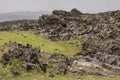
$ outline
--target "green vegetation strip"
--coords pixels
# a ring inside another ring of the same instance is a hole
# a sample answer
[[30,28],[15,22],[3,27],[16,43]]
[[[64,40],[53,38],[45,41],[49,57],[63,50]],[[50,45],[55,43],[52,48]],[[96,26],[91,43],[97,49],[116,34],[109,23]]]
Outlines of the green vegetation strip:
[[47,38],[40,37],[40,35],[34,34],[30,32],[25,31],[27,32],[22,31],[18,32],[16,31],[12,32],[2,31],[0,33],[0,46],[5,45],[3,44],[9,41],[12,41],[21,42],[25,44],[28,43],[32,45],[34,47],[40,46],[41,49],[47,51],[45,52],[58,53],[62,53],[66,54],[70,55],[68,54],[73,54],[81,51],[80,47],[78,47],[74,45],[70,45],[69,43],[74,43],[78,42],[76,43],[80,44],[80,40],[76,40],[62,41],[52,41],[49,39],[45,39]]
[[40,74],[32,72],[26,72],[28,73],[23,73],[22,75],[14,77],[10,75],[8,77],[0,78],[0,80],[120,80],[120,77],[112,78],[108,78],[95,76],[89,75],[83,76],[79,76],[79,77],[75,75],[71,74],[61,75],[57,75],[54,77],[52,78],[47,76],[49,75],[45,74]]

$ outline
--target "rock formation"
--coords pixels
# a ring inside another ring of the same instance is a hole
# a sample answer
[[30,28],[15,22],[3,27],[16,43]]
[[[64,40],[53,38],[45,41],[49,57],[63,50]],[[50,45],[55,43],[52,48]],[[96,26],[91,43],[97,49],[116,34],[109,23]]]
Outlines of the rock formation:
[[[41,72],[47,73],[51,76],[52,75],[59,74],[64,75],[67,73],[72,73],[78,75],[90,74],[91,75],[97,75],[107,77],[112,77],[120,75],[120,63],[119,59],[120,57],[116,55],[112,55],[101,53],[91,53],[86,51],[86,52],[84,51],[80,53],[76,54],[73,56],[69,56],[62,54],[46,53],[48,52],[43,51],[38,47],[33,48],[32,45],[28,44],[25,45],[25,44],[14,42],[8,42],[10,43],[6,43],[3,47],[2,50],[4,54],[3,55],[1,61],[4,65],[10,65],[12,71],[11,71],[14,76],[19,75],[21,74],[21,69],[18,68],[18,66],[15,65],[14,66],[15,62],[16,61],[20,62],[15,64],[19,64],[19,68],[20,66],[22,69],[22,70],[25,69],[27,71],[35,70]],[[6,49],[8,50],[5,50]]]
[[[4,53],[2,59],[2,63],[6,65],[9,64],[10,59],[13,58],[17,59],[23,62],[22,66],[28,71],[32,69],[36,69],[36,65],[34,64],[39,64],[41,70],[46,73],[49,66],[49,64],[53,64],[51,69],[55,69],[55,72],[50,72],[54,70],[49,71],[49,73],[54,74],[52,73],[66,74],[67,72],[71,72],[76,74],[84,74],[84,73],[96,75],[105,76],[115,76],[120,75],[120,11],[111,11],[102,13],[94,14],[83,13],[79,11],[77,9],[73,9],[69,12],[61,10],[55,10],[49,15],[43,15],[38,18],[40,19],[35,20],[31,20],[23,21],[21,24],[19,20],[17,24],[12,24],[12,27],[8,26],[5,25],[6,21],[0,25],[0,29],[1,31],[10,30],[15,30],[32,31],[37,34],[43,35],[48,38],[52,40],[63,40],[78,39],[82,41],[82,51],[70,57],[62,54],[54,54],[43,52],[38,48],[33,48],[32,45],[27,44],[27,45],[20,44],[18,43],[12,42],[8,44],[10,48],[7,53]],[[47,57],[47,60],[42,58],[44,57],[42,56]],[[10,49],[12,45],[13,49]]]

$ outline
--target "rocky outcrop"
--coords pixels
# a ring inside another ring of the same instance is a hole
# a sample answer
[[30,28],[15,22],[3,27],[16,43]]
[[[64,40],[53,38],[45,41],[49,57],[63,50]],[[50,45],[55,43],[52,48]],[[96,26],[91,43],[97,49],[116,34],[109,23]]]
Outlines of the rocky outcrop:
[[114,55],[103,54],[89,53],[86,51],[87,52],[83,53],[84,52],[76,54],[73,56],[68,56],[63,54],[59,54],[49,53],[43,51],[39,48],[37,47],[33,48],[32,45],[28,44],[25,44],[13,42],[9,42],[4,45],[2,50],[4,54],[3,55],[1,59],[1,61],[5,66],[9,65],[11,68],[11,73],[15,76],[22,74],[21,70],[22,71],[26,70],[27,71],[35,70],[40,73],[41,72],[47,73],[49,76],[53,77],[57,74],[64,75],[68,73],[70,73],[75,74],[80,76],[81,75],[87,74],[91,75],[95,75],[107,77],[114,77],[120,75],[120,71],[119,56],[113,57]]
[[[105,39],[109,38],[113,39],[114,38],[119,37],[120,31],[119,33],[120,27],[119,29],[120,23],[118,18],[120,15],[120,11],[116,11],[103,13],[95,14],[86,14],[82,13],[79,11],[75,9],[72,9],[71,12],[64,11],[60,10],[56,10],[52,12],[54,13],[50,15],[46,15],[40,16],[38,20],[36,20],[36,23],[34,22],[36,25],[33,26],[36,27],[36,33],[42,34],[49,38],[53,40],[67,40],[76,38],[78,39],[82,39],[86,38],[86,34],[88,36],[98,36]],[[30,25],[32,24],[27,24]]]
[[[62,54],[55,54],[47,53],[43,51],[39,48],[37,47],[33,48],[32,45],[28,44],[25,45],[21,43],[11,42],[11,41],[8,43],[6,43],[2,50],[4,54],[3,55],[1,59],[1,61],[5,66],[8,65],[11,67],[12,73],[14,75],[18,75],[18,72],[19,74],[21,70],[20,68],[27,70],[25,71],[37,70],[39,72],[49,73],[50,72],[56,74],[64,74],[64,75],[68,72],[68,68],[71,64],[71,60],[70,57],[67,56]],[[6,49],[8,50],[5,50]],[[19,62],[16,62],[17,61]],[[16,69],[13,69],[14,68]]]
[[[81,41],[82,45],[82,51],[76,54],[71,58],[65,55],[61,54],[54,54],[43,52],[38,48],[34,48],[30,45],[29,44],[25,45],[18,43],[13,42],[9,44],[8,44],[10,48],[8,52],[5,52],[2,57],[2,62],[5,66],[6,65],[11,61],[11,57],[21,61],[24,68],[29,70],[37,68],[35,64],[38,64],[41,71],[46,72],[44,73],[49,72],[52,77],[55,73],[62,74],[66,74],[67,72],[78,73],[76,74],[81,74],[85,73],[90,74],[105,76],[113,76],[120,75],[120,11],[111,11],[102,13],[94,14],[83,13],[79,11],[76,9],[72,9],[70,12],[61,10],[55,10],[49,15],[43,15],[38,18],[40,19],[34,20],[30,20],[26,21],[23,23],[15,25],[17,27],[8,27],[6,28],[2,26],[0,28],[1,31],[10,30],[17,30],[32,31],[37,34],[43,35],[48,38],[52,40],[63,40],[78,39]],[[50,69],[48,72],[47,68],[50,67],[50,64],[52,68],[48,68]],[[12,50],[11,46],[14,46]],[[51,70],[54,69],[55,71]]]
[[[93,14],[83,13],[76,9],[73,9],[69,12],[61,10],[55,10],[51,13],[53,14],[45,15],[43,15],[38,18],[40,19],[34,20],[30,20],[18,21],[8,22],[0,23],[0,30],[19,30],[24,30],[26,31],[31,30],[38,34],[39,34],[43,35],[52,40],[67,40],[76,38],[79,39],[86,39],[86,35],[88,36],[95,35],[100,37],[103,38],[107,39],[108,38],[113,38],[111,39],[118,37],[120,33],[119,31],[120,27],[120,23],[119,19],[120,15],[120,11],[111,11],[97,14]],[[15,24],[10,26],[6,28],[5,26],[9,26],[3,24]],[[7,29],[4,29],[5,28]]]

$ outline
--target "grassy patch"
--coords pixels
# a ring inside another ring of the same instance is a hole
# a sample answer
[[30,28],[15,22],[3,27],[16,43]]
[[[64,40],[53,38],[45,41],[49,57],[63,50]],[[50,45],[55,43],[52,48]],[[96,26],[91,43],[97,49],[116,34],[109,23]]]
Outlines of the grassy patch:
[[79,77],[75,75],[71,74],[67,74],[63,76],[64,75],[54,75],[56,76],[52,78],[50,77],[46,74],[35,73],[33,72],[34,73],[28,72],[23,73],[22,75],[14,77],[10,76],[10,75],[6,77],[2,78],[0,78],[0,80],[120,80],[120,77],[113,78],[109,78],[94,76],[90,75],[82,76]]
[[57,75],[54,77],[52,78],[47,76],[49,75],[45,74],[33,73],[32,73],[23,73],[22,75],[14,77],[8,77],[10,78],[5,77],[7,78],[3,78],[0,80],[82,80],[80,79],[76,76],[71,75],[73,74],[68,74],[64,76],[62,75]]
[[69,55],[70,54],[76,53],[80,51],[80,47],[78,47],[74,45],[70,45],[69,42],[76,43],[76,41],[79,45],[80,44],[80,40],[76,40],[64,41],[52,41],[48,39],[40,37],[41,36],[28,32],[16,32],[18,31],[14,32],[16,31],[12,32],[8,32],[5,31],[1,32],[0,33],[0,46],[4,45],[5,42],[12,41],[21,42],[26,44],[27,43],[28,43],[34,46],[34,47],[36,46],[40,46],[42,50],[45,50],[46,52],[59,53],[64,53]]

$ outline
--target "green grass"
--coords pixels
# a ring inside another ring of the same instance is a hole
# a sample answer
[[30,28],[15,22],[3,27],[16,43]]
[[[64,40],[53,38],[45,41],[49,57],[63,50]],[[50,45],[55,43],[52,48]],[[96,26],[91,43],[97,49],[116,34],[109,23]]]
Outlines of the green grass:
[[24,73],[19,76],[14,77],[10,75],[3,78],[0,77],[0,80],[120,80],[120,77],[112,78],[108,78],[96,76],[89,75],[83,76],[79,76],[71,74],[61,75],[54,75],[56,76],[52,78],[47,75],[49,74],[44,74],[32,72],[33,73],[29,72],[26,72]]
[[[52,41],[48,39],[41,37],[38,35],[28,32],[21,32],[13,31],[15,32],[10,32],[2,31],[4,32],[0,32],[0,46],[4,45],[5,42],[12,41],[21,42],[25,44],[28,43],[34,46],[34,47],[36,46],[40,46],[41,49],[47,51],[45,52],[58,53],[62,53],[66,54],[70,55],[68,54],[73,54],[81,51],[80,47],[77,47],[73,45],[72,46],[69,44],[67,43],[72,42],[78,42],[80,45],[80,40],[76,40],[62,41]],[[25,37],[26,35],[26,39]],[[57,49],[59,50],[56,50]]]
[[[6,78],[8,77],[4,78],[3,79],[3,80],[81,80],[76,76],[74,76],[70,74],[64,75],[66,76],[60,75],[56,75],[56,76],[52,78],[50,77],[46,74],[32,73],[23,73],[22,75],[14,77],[12,77]],[[1,77],[1,80],[2,80],[2,79]]]

